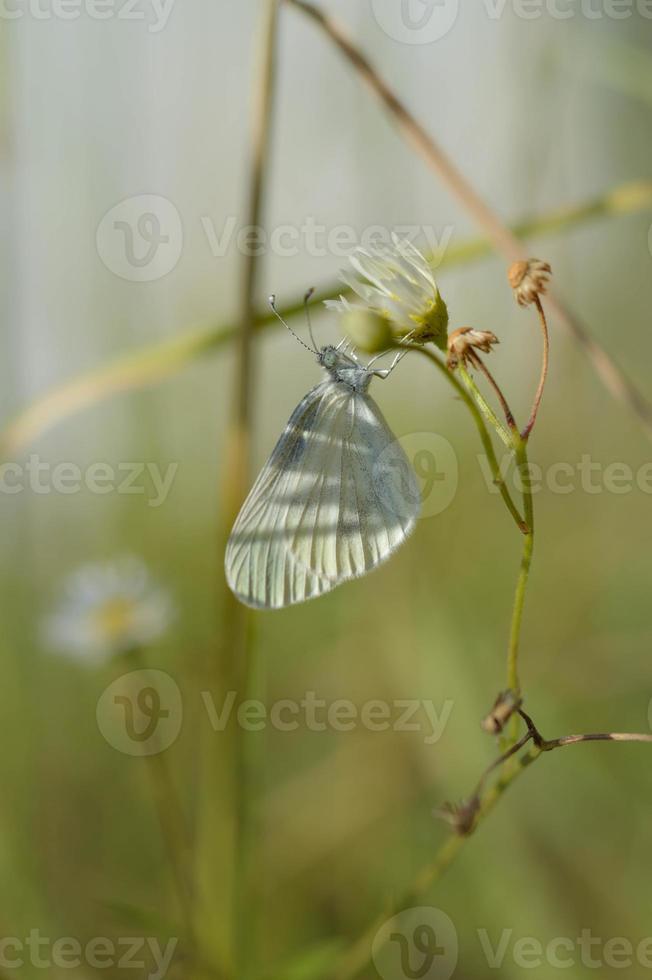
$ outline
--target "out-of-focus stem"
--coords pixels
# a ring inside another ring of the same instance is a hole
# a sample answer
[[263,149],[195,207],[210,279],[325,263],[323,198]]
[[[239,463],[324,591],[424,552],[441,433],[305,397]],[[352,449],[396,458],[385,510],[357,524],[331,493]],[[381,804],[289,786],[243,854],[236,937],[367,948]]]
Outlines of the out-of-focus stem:
[[[258,787],[256,756],[250,744],[250,733],[232,723],[218,740],[212,731],[204,748],[203,776],[206,783],[201,815],[202,847],[198,855],[197,872],[202,884],[202,936],[213,958],[226,961],[227,970],[238,980],[247,980],[256,944],[252,940],[257,912],[254,906],[251,856],[255,803]],[[218,539],[218,566],[222,584],[220,621],[216,625],[218,648],[207,667],[212,689],[237,692],[238,703],[252,696],[252,682],[256,674],[251,612],[233,597],[223,577],[223,556],[228,535],[250,483],[251,426],[254,407],[254,335],[258,324],[257,303],[261,259],[253,249],[243,259],[232,418],[221,463],[221,502]],[[243,224],[260,228],[264,215],[276,71],[276,47],[280,0],[264,0],[260,5],[260,46],[255,62],[249,168]]]
[[[234,784],[235,819],[234,918],[234,967],[237,980],[247,980],[255,947],[251,937],[256,931],[257,910],[253,907],[251,861],[255,800],[258,791],[256,756],[248,731],[238,726],[234,736],[235,763]],[[244,259],[235,400],[235,412],[229,457],[233,463],[225,500],[222,546],[248,488],[250,471],[251,422],[253,415],[253,339],[256,326],[256,302],[261,263],[254,249]],[[252,125],[251,164],[245,224],[258,228],[263,220],[276,72],[276,56],[277,28],[280,0],[265,0],[261,15],[261,48],[253,88],[254,104]],[[231,676],[240,702],[254,694],[252,687],[256,677],[255,648],[253,641],[251,611],[242,605],[225,588],[224,621],[221,637],[222,655],[231,660]]]
[[[165,753],[158,745],[156,730],[151,738],[153,751],[143,757],[148,773],[152,795],[177,894],[178,902],[183,919],[192,957],[196,956],[194,928],[192,880],[191,873],[191,844],[189,828]],[[133,648],[123,655],[129,671],[141,671],[148,669],[141,649]]]
[[[253,902],[251,850],[255,819],[255,799],[258,793],[257,754],[244,727],[238,727],[235,736],[235,810],[234,953],[235,975],[240,980],[248,978],[255,945],[251,938],[256,933],[257,911]],[[229,529],[248,488],[250,464],[251,423],[253,415],[253,339],[256,326],[256,302],[261,263],[254,249],[244,260],[233,438],[240,448],[234,447],[239,466],[237,482],[231,482],[226,503],[224,531]],[[263,220],[266,191],[276,70],[277,29],[280,0],[264,0],[261,18],[261,48],[253,88],[254,104],[252,124],[251,165],[248,194],[246,224],[258,228]],[[256,681],[255,647],[252,635],[251,611],[237,602],[227,589],[224,607],[226,623],[222,635],[223,653],[232,659],[234,679],[240,702],[255,694],[251,687]]]

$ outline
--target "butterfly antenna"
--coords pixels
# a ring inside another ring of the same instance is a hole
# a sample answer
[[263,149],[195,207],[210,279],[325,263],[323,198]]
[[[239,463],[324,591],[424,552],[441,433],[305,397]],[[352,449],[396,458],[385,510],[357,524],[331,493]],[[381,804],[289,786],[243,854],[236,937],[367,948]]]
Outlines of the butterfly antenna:
[[312,286],[306,293],[304,297],[304,307],[310,338],[315,349],[317,349],[317,345],[313,334],[309,302],[314,293],[314,289]]
[[303,347],[319,357],[319,351],[314,348],[312,348],[303,341],[286,321],[279,313],[276,307],[276,297],[273,293],[269,298],[269,305],[273,312],[279,320],[295,338]]

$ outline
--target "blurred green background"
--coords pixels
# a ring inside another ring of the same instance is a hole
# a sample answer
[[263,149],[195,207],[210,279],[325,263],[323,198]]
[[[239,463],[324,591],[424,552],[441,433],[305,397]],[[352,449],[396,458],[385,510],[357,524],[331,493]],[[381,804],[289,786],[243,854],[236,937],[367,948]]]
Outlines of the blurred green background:
[[[0,786],[0,937],[111,937],[180,935],[179,910],[144,761],[116,751],[97,729],[96,705],[104,689],[126,669],[120,658],[96,666],[53,654],[43,643],[41,625],[78,564],[140,554],[177,603],[178,618],[145,659],[173,677],[183,696],[183,725],[165,756],[194,834],[194,867],[204,884],[199,930],[215,977],[229,944],[233,800],[204,788],[233,762],[234,733],[213,732],[200,693],[208,689],[219,707],[226,693],[211,665],[220,648],[224,593],[219,521],[226,431],[233,398],[234,350],[225,346],[155,384],[98,401],[10,454],[21,466],[33,452],[46,462],[179,464],[170,494],[159,508],[142,494],[3,493],[3,597]],[[255,616],[256,692],[269,704],[313,692],[325,700],[422,699],[453,706],[441,739],[426,745],[423,732],[265,730],[248,739],[254,771],[246,915],[237,922],[250,947],[248,975],[276,980],[328,977],[334,960],[414,879],[449,833],[431,814],[436,805],[466,796],[497,749],[478,724],[505,683],[505,651],[521,541],[498,497],[488,493],[477,458],[481,448],[470,419],[432,367],[415,356],[373,392],[397,435],[435,431],[452,444],[459,466],[458,492],[445,512],[422,520],[410,542],[381,570],[304,606]],[[234,321],[244,258],[234,241],[217,255],[206,233],[243,220],[258,2],[177,0],[161,30],[144,2],[144,19],[92,18],[83,6],[77,19],[1,16],[4,351],[0,400],[7,421],[44,391],[117,357],[201,325]],[[328,1],[350,31],[475,187],[508,223],[584,203],[630,181],[649,178],[652,22],[632,4],[628,18],[569,4],[574,16],[526,18],[509,2],[498,17],[485,4],[463,5],[451,30],[433,43],[407,44],[382,29],[384,3]],[[651,772],[645,745],[584,745],[547,755],[512,788],[442,881],[422,898],[450,915],[459,935],[458,977],[488,976],[477,930],[540,940],[591,933],[637,941],[651,934],[649,881]],[[521,672],[528,708],[547,737],[581,731],[650,730],[650,496],[640,491],[586,493],[578,485],[572,494],[537,493],[537,544],[524,625]],[[278,85],[264,227],[347,226],[359,237],[370,227],[426,226],[458,246],[478,231],[411,151],[323,37],[294,10],[285,9],[280,24]],[[600,216],[529,244],[529,251],[552,263],[556,289],[633,380],[650,395],[651,213]],[[633,415],[605,391],[584,355],[553,318],[551,378],[529,457],[544,468],[560,461],[628,464],[635,471],[650,460],[650,444]],[[437,279],[456,325],[491,329],[502,339],[491,365],[523,419],[538,375],[540,344],[533,313],[515,307],[501,258],[491,257],[443,269]],[[142,194],[160,195],[175,205],[184,232],[178,260],[166,275],[144,283],[120,277],[103,261],[95,241],[100,220],[116,203]],[[262,464],[295,404],[320,374],[305,351],[280,329],[267,331],[256,344],[254,465]],[[294,254],[264,253],[259,301],[274,290],[281,304],[309,286],[332,283],[344,257],[308,248],[300,235]],[[525,971],[508,951],[499,975],[553,978],[560,970],[547,963]],[[194,977],[197,945],[184,941],[167,975]],[[94,970],[86,964],[75,970],[50,967],[50,976],[124,976],[125,969]],[[315,322],[321,343],[337,336],[337,321],[327,314]],[[27,960],[8,975],[42,976]],[[574,978],[596,973],[577,959]]]

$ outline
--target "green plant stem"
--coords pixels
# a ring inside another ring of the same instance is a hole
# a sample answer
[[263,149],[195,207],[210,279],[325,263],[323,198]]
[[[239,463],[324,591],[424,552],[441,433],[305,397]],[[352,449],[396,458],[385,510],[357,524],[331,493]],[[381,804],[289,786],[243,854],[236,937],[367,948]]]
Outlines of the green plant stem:
[[[528,726],[528,731],[521,745],[512,747],[505,755],[489,766],[481,778],[477,792],[478,805],[475,821],[468,833],[452,835],[444,841],[431,862],[420,871],[409,888],[390,906],[386,906],[382,913],[349,948],[340,960],[330,980],[354,980],[363,971],[370,961],[373,942],[377,932],[386,921],[401,910],[414,906],[443,876],[483,821],[488,817],[505,793],[526,770],[544,754],[574,744],[597,741],[652,743],[652,735],[640,733],[603,733],[566,736],[550,740],[544,739],[540,734],[529,717],[521,712]],[[484,788],[487,776],[499,766],[501,771],[498,777],[488,788]],[[511,756],[525,746],[528,741],[532,741],[527,750],[516,758]]]
[[490,436],[481,413],[470,394],[435,352],[430,348],[412,344],[402,344],[401,347],[415,351],[428,358],[437,368],[456,392],[470,411],[479,433],[491,470],[494,482],[498,489],[508,510],[520,531],[524,534],[528,532],[527,518],[521,516],[510,494],[500,473],[500,469]]
[[[260,785],[258,755],[251,744],[262,736],[232,722],[220,738],[207,731],[202,769],[204,785],[200,815],[201,837],[196,874],[202,885],[201,932],[204,954],[224,967],[233,980],[247,980],[253,969],[256,944],[258,905],[255,898],[258,891],[253,858]],[[206,665],[206,675],[212,691],[236,691],[234,718],[241,703],[255,694],[253,687],[258,678],[252,611],[237,601],[228,588],[222,572],[224,551],[231,528],[250,484],[252,423],[254,415],[255,365],[254,341],[258,320],[258,297],[262,257],[253,249],[242,259],[239,320],[233,334],[236,344],[232,414],[220,467],[220,508],[217,542],[221,602],[216,630],[217,648]],[[247,226],[260,227],[264,221],[276,76],[276,47],[280,0],[263,0],[260,6],[260,30],[252,93],[252,113],[244,221]]]
[[[179,907],[183,918],[187,939],[191,946],[191,955],[195,956],[195,944],[191,866],[191,839],[185,814],[168,763],[165,751],[157,747],[143,758],[149,776],[152,798],[154,803],[176,890]],[[123,659],[129,671],[147,671],[148,667],[144,659],[142,649],[133,648],[124,654]],[[150,740],[156,746],[158,741],[156,731]]]
[[534,519],[533,502],[526,441],[515,434],[515,448],[516,462],[523,490],[523,501],[525,521],[529,530],[524,534],[520,569],[515,594],[509,640],[507,678],[508,687],[516,693],[520,693],[520,683],[518,665],[518,657],[524,605],[534,546]]
[[[332,975],[332,980],[354,980],[364,969],[370,961],[373,941],[378,930],[391,917],[399,911],[413,906],[434,884],[438,882],[453,863],[471,836],[453,835],[445,840],[430,863],[419,872],[411,886],[391,907],[386,907],[381,914],[347,951]],[[505,792],[515,781],[542,753],[542,749],[534,745],[529,750],[517,759],[515,764],[504,768],[498,780],[481,795],[475,827],[488,816]]]
[[[254,898],[258,890],[255,876],[253,854],[260,782],[259,750],[260,735],[238,725],[235,734],[235,863],[234,894],[234,965],[236,980],[246,980],[254,968],[254,958],[257,946],[258,909]],[[257,292],[260,279],[261,261],[255,250],[244,258],[234,427],[232,432],[233,450],[239,461],[237,483],[228,475],[220,552],[249,486],[251,436],[254,386],[253,344],[256,325]],[[277,68],[276,50],[280,0],[263,0],[260,18],[260,52],[253,87],[254,102],[251,143],[251,164],[248,193],[246,223],[251,227],[260,227],[264,216]],[[232,660],[234,681],[239,703],[256,696],[262,665],[257,662],[251,611],[237,602],[225,586],[224,621],[221,633],[222,652]]]
[[476,402],[485,419],[489,422],[505,445],[512,451],[514,446],[512,437],[506,430],[484,398],[472,377],[466,369],[463,363],[459,363],[458,372],[465,386]]
[[549,368],[550,348],[549,333],[545,313],[539,296],[537,295],[534,302],[537,310],[543,341],[543,349],[541,373],[539,382],[529,420],[521,435],[523,440],[527,440],[535,424],[538,412],[541,402]]
[[471,350],[470,355],[471,363],[475,366],[482,372],[493,389],[501,405],[509,431],[512,435],[518,430],[515,422],[513,413],[502,390],[485,363],[476,351]]

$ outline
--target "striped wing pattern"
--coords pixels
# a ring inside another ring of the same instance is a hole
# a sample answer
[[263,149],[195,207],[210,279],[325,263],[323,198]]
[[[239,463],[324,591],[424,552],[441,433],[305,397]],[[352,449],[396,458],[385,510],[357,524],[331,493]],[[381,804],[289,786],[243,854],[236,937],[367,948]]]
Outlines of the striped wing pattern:
[[372,398],[366,392],[353,390],[348,385],[328,379],[312,389],[298,405],[247,498],[234,525],[226,550],[225,567],[229,586],[241,601],[256,608],[279,608],[321,595],[341,583],[372,570],[402,544],[413,528],[421,505],[413,469]]

